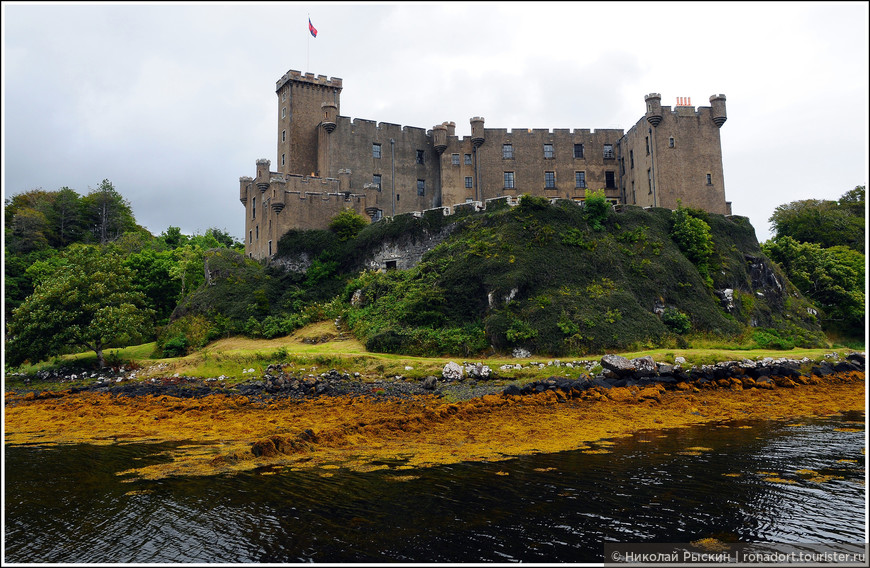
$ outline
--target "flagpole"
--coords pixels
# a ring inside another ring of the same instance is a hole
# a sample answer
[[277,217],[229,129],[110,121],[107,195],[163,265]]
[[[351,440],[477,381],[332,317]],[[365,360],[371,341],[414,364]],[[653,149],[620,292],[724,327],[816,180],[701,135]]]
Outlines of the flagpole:
[[[311,70],[310,69],[310,33],[306,34],[307,40],[307,50],[306,69],[306,73]],[[308,13],[308,20],[310,24],[310,13]]]

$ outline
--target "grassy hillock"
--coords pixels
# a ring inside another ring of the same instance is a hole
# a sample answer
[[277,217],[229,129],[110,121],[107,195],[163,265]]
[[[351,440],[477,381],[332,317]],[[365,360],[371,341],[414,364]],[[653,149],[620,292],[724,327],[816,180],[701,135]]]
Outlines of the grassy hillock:
[[[766,348],[813,347],[826,343],[810,305],[763,254],[748,219],[684,210],[598,207],[591,199],[584,208],[570,202],[524,197],[518,207],[497,206],[483,212],[449,216],[401,217],[367,226],[356,237],[342,240],[329,231],[293,231],[280,240],[278,258],[307,258],[304,270],[287,271],[276,262],[263,266],[226,250],[215,254],[207,263],[210,279],[176,309],[175,321],[162,335],[163,346],[182,337],[192,344],[235,333],[268,338],[286,334],[311,321],[341,317],[369,351],[418,355],[477,355],[521,348],[537,354],[554,356],[686,346],[699,339],[726,338],[749,346]],[[447,235],[410,270],[364,271],[366,259],[384,243],[420,240],[437,233]],[[692,221],[681,234],[673,230],[678,218]]]

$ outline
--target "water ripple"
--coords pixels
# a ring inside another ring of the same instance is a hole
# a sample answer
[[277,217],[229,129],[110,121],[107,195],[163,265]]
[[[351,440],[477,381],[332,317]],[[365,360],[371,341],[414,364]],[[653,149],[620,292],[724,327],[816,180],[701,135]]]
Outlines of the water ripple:
[[30,447],[6,447],[6,562],[273,562],[505,562],[602,562],[603,542],[688,542],[702,538],[754,542],[865,542],[864,432],[842,431],[843,424],[863,428],[863,413],[832,420],[817,420],[798,425],[773,422],[676,430],[614,441],[608,454],[561,453],[532,456],[494,463],[468,463],[416,471],[398,481],[393,470],[357,473],[339,469],[326,478],[316,471],[124,482],[114,474],[131,466],[164,459],[165,445]]

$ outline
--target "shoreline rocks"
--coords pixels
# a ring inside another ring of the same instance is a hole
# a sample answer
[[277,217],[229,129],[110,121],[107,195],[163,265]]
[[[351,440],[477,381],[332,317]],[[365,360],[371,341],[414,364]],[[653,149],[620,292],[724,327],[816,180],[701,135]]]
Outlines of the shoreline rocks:
[[[642,388],[654,385],[670,390],[725,388],[737,389],[752,388],[768,389],[791,388],[800,384],[811,384],[836,373],[865,372],[866,354],[854,352],[841,359],[833,353],[820,362],[808,359],[768,358],[757,360],[726,361],[710,365],[687,366],[684,358],[677,357],[674,364],[656,362],[649,356],[631,359],[615,355],[605,355],[598,361],[559,361],[520,363],[500,366],[499,370],[504,371],[532,368],[554,370],[554,375],[521,385],[511,384],[504,386],[505,377],[500,377],[484,363],[447,362],[440,377],[433,375],[417,380],[395,376],[373,381],[363,381],[359,373],[341,372],[335,369],[316,375],[288,364],[270,364],[258,378],[254,371],[250,380],[233,385],[224,384],[225,377],[203,378],[174,375],[160,378],[137,379],[144,370],[119,368],[93,372],[77,369],[63,373],[41,371],[38,380],[67,380],[96,379],[92,385],[71,387],[66,393],[103,392],[119,396],[163,395],[186,398],[220,394],[245,396],[255,402],[279,398],[309,399],[324,396],[359,396],[406,399],[418,395],[444,395],[464,399],[493,394],[521,396],[550,391],[578,394],[591,389]],[[560,368],[579,370],[587,375],[576,379],[557,375]],[[35,389],[25,389],[17,394],[31,393],[36,398],[61,396],[57,393],[43,393]]]
[[617,355],[605,355],[601,360],[602,372],[594,377],[577,379],[555,376],[531,382],[522,386],[510,385],[501,392],[506,395],[527,395],[550,391],[558,391],[564,393],[579,393],[597,387],[603,389],[630,387],[642,388],[657,384],[665,389],[687,390],[694,389],[729,388],[736,391],[745,388],[792,388],[800,384],[818,383],[819,379],[836,373],[857,372],[864,373],[866,368],[866,354],[855,352],[834,363],[823,361],[816,364],[811,359],[765,358],[760,361],[745,360],[720,362],[712,365],[693,366],[685,369],[681,364],[656,363],[650,356],[630,360]]

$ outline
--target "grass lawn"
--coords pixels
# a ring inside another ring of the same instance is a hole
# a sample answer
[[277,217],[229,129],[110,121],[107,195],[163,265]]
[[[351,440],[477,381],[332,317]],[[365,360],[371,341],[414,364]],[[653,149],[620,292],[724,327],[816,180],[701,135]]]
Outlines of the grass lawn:
[[[420,357],[368,352],[356,338],[339,338],[331,320],[309,325],[288,336],[269,340],[238,337],[222,339],[184,357],[162,359],[153,357],[155,343],[106,350],[108,364],[132,364],[139,367],[138,377],[143,378],[158,376],[224,377],[228,383],[239,382],[261,375],[268,365],[278,363],[292,364],[296,369],[319,374],[333,368],[351,373],[359,372],[365,379],[399,375],[410,378],[422,378],[428,375],[439,375],[447,361],[463,362],[462,357]],[[751,359],[756,360],[764,357],[817,360],[834,351],[843,355],[853,350],[843,348],[778,350],[740,349],[710,346],[690,349],[654,349],[619,354],[629,358],[650,356],[658,362],[673,363],[676,357],[684,357],[689,364],[710,364],[720,361]],[[575,378],[585,371],[563,367],[528,368],[528,362],[546,363],[555,359],[544,357],[521,359],[501,355],[487,358],[476,358],[467,360],[487,364],[504,378],[519,379],[543,378],[556,374]],[[71,365],[96,369],[96,357],[93,351],[60,357],[52,361],[22,367],[19,371],[31,375],[41,370]],[[561,357],[561,361],[583,360],[597,362],[603,354],[580,357]],[[500,365],[521,363],[527,368],[519,370],[499,371]],[[20,381],[14,376],[4,376],[7,389]]]

